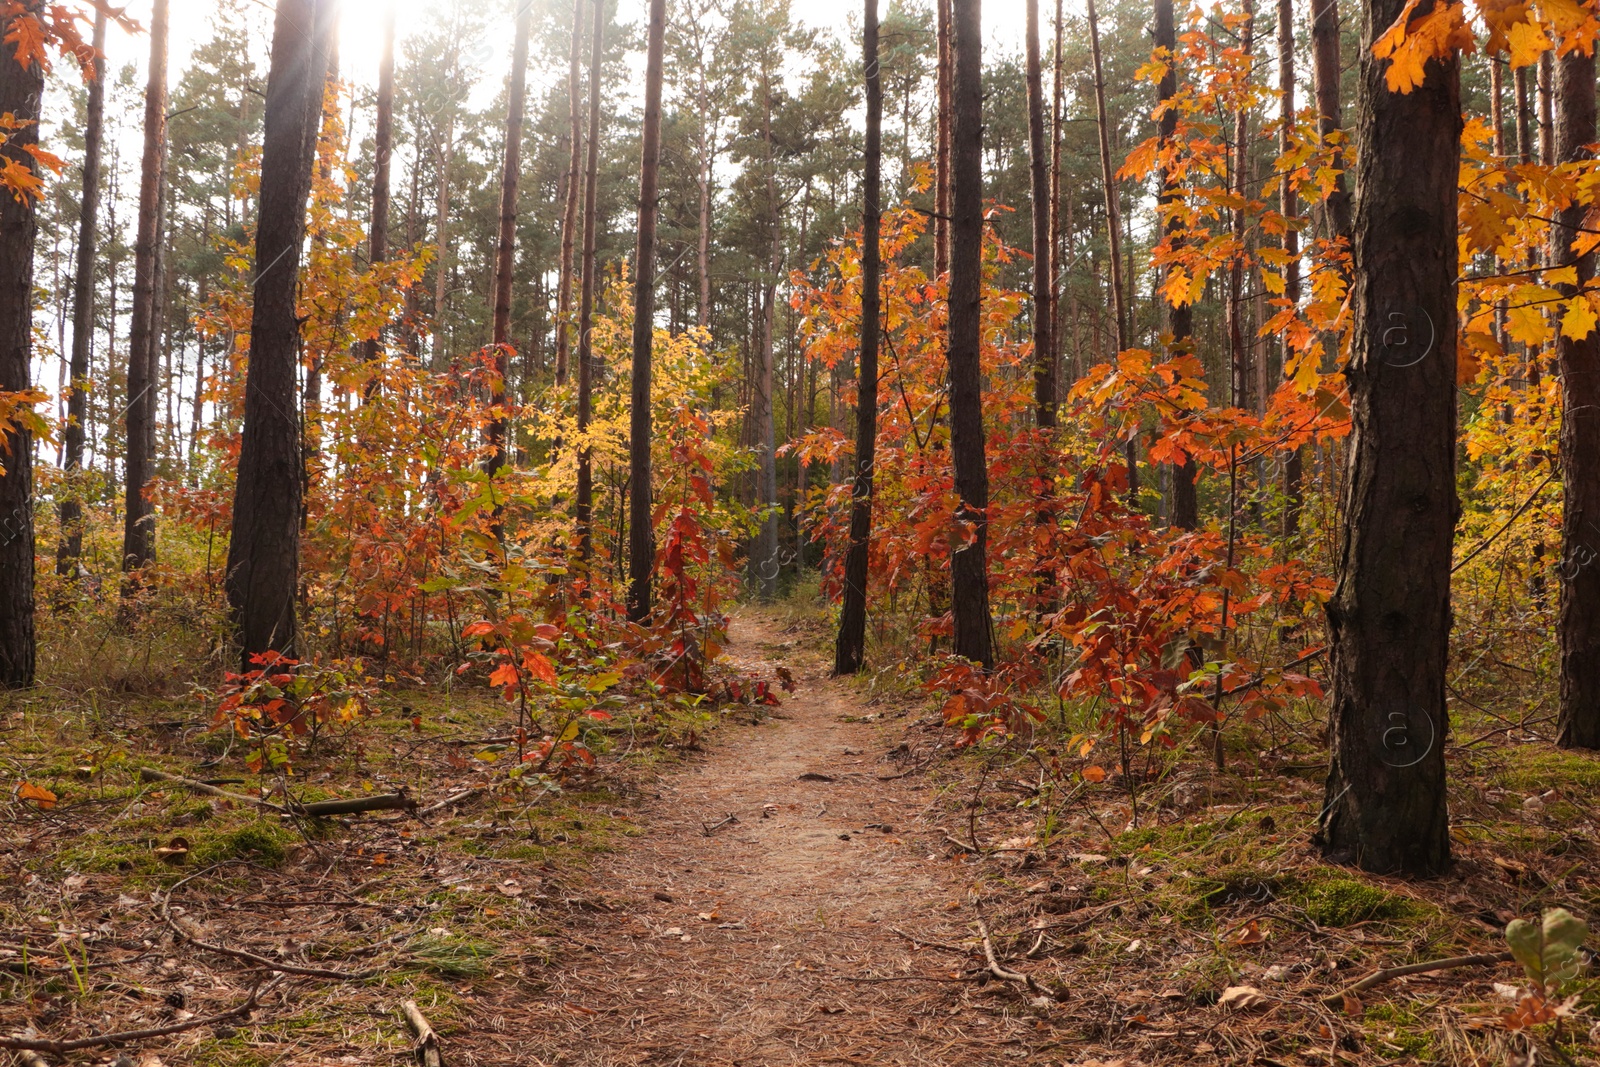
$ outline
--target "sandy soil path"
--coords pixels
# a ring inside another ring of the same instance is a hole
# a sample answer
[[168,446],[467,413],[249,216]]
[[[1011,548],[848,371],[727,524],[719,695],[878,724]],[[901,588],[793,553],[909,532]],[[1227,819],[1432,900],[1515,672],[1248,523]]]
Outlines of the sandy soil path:
[[[668,775],[638,817],[645,832],[595,866],[593,890],[619,908],[584,919],[571,932],[588,950],[566,954],[543,997],[515,1009],[516,1023],[500,1035],[479,1035],[504,1048],[507,1059],[479,1046],[480,1061],[556,1065],[614,1065],[963,1064],[1051,1062],[1037,1045],[1049,1042],[1024,1000],[1008,989],[952,979],[973,964],[971,957],[915,945],[897,930],[923,940],[957,942],[971,936],[962,869],[929,837],[931,788],[919,774],[885,781],[897,768],[883,757],[898,738],[875,723],[845,721],[866,713],[846,687],[826,679],[825,665],[761,618],[745,617],[734,625],[732,655],[748,666],[789,665],[801,686],[768,723],[719,729],[704,756]],[[738,820],[705,833],[730,814]]]

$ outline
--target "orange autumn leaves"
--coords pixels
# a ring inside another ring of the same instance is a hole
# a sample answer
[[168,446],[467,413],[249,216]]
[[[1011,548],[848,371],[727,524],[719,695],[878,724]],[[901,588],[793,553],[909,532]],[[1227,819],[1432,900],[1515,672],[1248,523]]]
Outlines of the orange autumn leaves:
[[[1600,7],[1592,0],[1473,0],[1474,11],[1487,35],[1484,48],[1491,53],[1507,52],[1513,69],[1536,63],[1541,54],[1552,49],[1560,56],[1576,51],[1591,55],[1600,26]],[[1373,56],[1390,62],[1385,72],[1386,84],[1392,92],[1407,94],[1425,81],[1427,62],[1474,49],[1476,39],[1463,2],[1409,0],[1399,17],[1373,44]]]

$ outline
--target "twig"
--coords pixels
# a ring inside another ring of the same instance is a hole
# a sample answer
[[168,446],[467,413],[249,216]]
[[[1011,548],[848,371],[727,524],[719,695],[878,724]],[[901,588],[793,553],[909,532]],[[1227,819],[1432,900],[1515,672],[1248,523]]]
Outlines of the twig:
[[701,823],[704,836],[710,836],[717,830],[726,825],[737,823],[739,820],[735,814],[729,813],[725,818],[714,824],[708,825],[703,822]]
[[903,938],[920,947],[934,948],[964,956],[969,955],[973,949],[941,942],[924,940],[894,927],[889,927],[891,932]]
[[981,850],[973,844],[969,844],[956,838],[947,831],[942,831],[943,839],[946,843],[963,851],[973,854],[980,854]]
[[977,920],[978,929],[982,938],[983,951],[988,965],[988,973],[1001,980],[1024,985],[1030,991],[1043,996],[1046,992],[1033,977],[1006,969],[999,961],[987,925],[980,915]]
[[414,1050],[414,1055],[419,1067],[443,1067],[443,1060],[438,1036],[422,1013],[415,1001],[407,1000],[402,1003],[401,1012],[417,1040]]
[[285,980],[281,974],[253,990],[246,1000],[232,1008],[206,1017],[199,1017],[165,1026],[133,1031],[124,1031],[65,1041],[54,1041],[46,1039],[12,1038],[0,1037],[0,1048],[19,1050],[26,1052],[47,1052],[60,1055],[76,1050],[146,1040],[204,1027],[249,1013],[258,1005],[260,999]]
[[961,976],[957,977],[947,976],[902,975],[896,976],[865,976],[835,975],[840,980],[849,981],[859,983],[877,983],[903,981],[958,982],[969,982],[975,980],[970,976]]
[[1554,471],[1541,482],[1515,512],[1499,527],[1484,539],[1460,560],[1453,565],[1450,573],[1453,574],[1458,571],[1490,545],[1524,513],[1537,499],[1546,487],[1558,476]]
[[1509,951],[1497,952],[1441,959],[1387,968],[1375,972],[1332,995],[1322,998],[1322,1004],[1332,1007],[1341,1007],[1345,996],[1353,995],[1386,983],[1394,979],[1411,975],[1465,967],[1494,965],[1512,960],[1515,956]]
[[421,809],[417,813],[419,817],[428,816],[488,791],[489,786],[478,786],[460,791]]
[[[232,948],[202,940],[184,930],[171,915],[169,906],[172,890],[162,897],[159,910],[160,916],[168,927],[181,939],[203,950],[229,956],[249,962],[270,970],[309,977],[337,980],[364,980],[382,973],[389,968],[383,966],[357,972],[347,972],[330,969],[299,966],[244,950]],[[184,882],[180,882],[173,887],[174,892]]]

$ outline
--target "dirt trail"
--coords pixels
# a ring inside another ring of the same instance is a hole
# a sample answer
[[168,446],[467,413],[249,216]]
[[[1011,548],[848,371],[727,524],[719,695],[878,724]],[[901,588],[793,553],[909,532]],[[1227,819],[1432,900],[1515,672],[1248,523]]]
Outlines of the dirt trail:
[[[1019,1062],[1041,1036],[1021,999],[1010,991],[950,979],[973,961],[940,949],[918,948],[891,927],[927,941],[959,942],[971,936],[963,879],[923,817],[933,793],[920,774],[884,782],[896,769],[883,755],[899,739],[875,724],[843,720],[866,713],[846,687],[827,679],[824,664],[758,617],[736,620],[730,654],[749,667],[790,666],[801,685],[772,719],[758,727],[730,726],[715,733],[707,755],[668,775],[639,816],[644,832],[595,868],[593,891],[620,908],[584,920],[570,932],[584,949],[566,953],[543,997],[515,1007],[515,1030],[538,1035],[518,1042],[510,1033],[476,1035],[481,1062],[589,1065],[975,1064]],[[850,981],[864,976],[901,976],[881,983]],[[733,814],[737,819],[707,834],[704,830]],[[479,1042],[503,1047],[504,1059]]]

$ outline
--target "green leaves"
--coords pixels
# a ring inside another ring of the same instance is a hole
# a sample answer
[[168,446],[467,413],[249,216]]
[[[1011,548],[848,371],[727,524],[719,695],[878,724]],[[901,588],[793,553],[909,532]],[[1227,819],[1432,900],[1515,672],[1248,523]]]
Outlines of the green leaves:
[[1588,935],[1587,924],[1560,907],[1545,912],[1539,925],[1521,918],[1507,925],[1505,934],[1508,945],[1515,958],[1523,967],[1531,982],[1541,990],[1558,990],[1579,974],[1583,964],[1579,951]]

